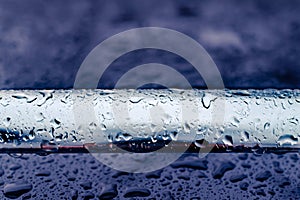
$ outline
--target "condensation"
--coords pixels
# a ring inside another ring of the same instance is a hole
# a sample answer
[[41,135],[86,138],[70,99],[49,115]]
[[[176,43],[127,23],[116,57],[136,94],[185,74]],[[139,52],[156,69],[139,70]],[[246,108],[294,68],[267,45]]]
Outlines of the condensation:
[[0,91],[0,149],[19,148],[43,148],[47,151],[55,151],[60,147],[64,147],[94,143],[107,143],[125,141],[150,140],[154,143],[158,140],[184,141],[196,144],[200,139],[212,144],[220,144],[228,146],[234,146],[241,145],[253,147],[258,145],[262,147],[290,147],[299,148],[300,90],[180,90],[176,89],[154,90],[97,90],[12,90]]

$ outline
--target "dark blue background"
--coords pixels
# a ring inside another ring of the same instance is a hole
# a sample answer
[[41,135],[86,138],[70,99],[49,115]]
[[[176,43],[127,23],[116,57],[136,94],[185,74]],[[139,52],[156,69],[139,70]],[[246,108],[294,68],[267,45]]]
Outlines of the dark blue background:
[[[296,0],[256,1],[251,0],[241,1],[237,0],[215,1],[152,1],[88,1],[36,1],[32,0],[20,1],[9,1],[1,0],[0,8],[0,88],[72,88],[76,73],[80,65],[89,52],[102,41],[112,35],[131,28],[150,26],[166,27],[180,31],[190,36],[204,46],[216,63],[222,75],[226,88],[299,88],[300,84],[299,52],[300,38],[300,2]],[[178,58],[163,54],[144,51],[146,52],[133,53],[124,58],[120,58],[110,70],[103,81],[105,87],[112,88],[117,77],[130,68],[135,66],[136,62],[145,63],[153,60],[162,63],[166,63],[172,66],[177,66],[192,83],[193,87],[206,87],[201,79],[193,77],[193,69],[185,62],[178,62]]]

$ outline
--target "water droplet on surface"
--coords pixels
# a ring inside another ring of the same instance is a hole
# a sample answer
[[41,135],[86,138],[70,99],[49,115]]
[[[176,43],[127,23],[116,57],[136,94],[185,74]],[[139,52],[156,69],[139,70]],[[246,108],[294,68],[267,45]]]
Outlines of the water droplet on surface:
[[293,118],[288,119],[289,122],[294,125],[298,125],[299,124],[299,120],[297,118],[293,117]]
[[84,190],[88,190],[92,188],[92,182],[88,181],[84,181],[86,182],[82,182],[79,184]]
[[183,128],[184,132],[186,133],[190,133],[191,129],[190,125],[186,122],[185,121]]
[[268,122],[264,124],[264,129],[267,130],[270,128],[270,123]]
[[44,120],[45,118],[43,114],[43,113],[40,112],[35,115],[35,120],[38,122],[40,122]]
[[233,146],[233,141],[232,136],[228,135],[225,135],[224,139],[222,140],[224,144],[229,146]]
[[199,139],[201,140],[195,140],[194,142],[195,146],[199,147],[200,148],[205,148],[206,143],[204,139]]
[[51,175],[51,172],[47,170],[40,170],[34,174],[36,175],[34,176],[42,177],[46,177]]
[[262,156],[264,154],[265,150],[258,145],[254,146],[251,150],[255,156]]
[[137,188],[133,187],[135,188],[128,188],[125,192],[124,196],[125,198],[138,197],[145,197],[150,196],[151,193],[150,190],[143,188]]
[[233,183],[235,183],[241,181],[246,178],[247,178],[247,175],[243,174],[234,174],[236,175],[232,175],[229,180]]
[[176,131],[172,131],[171,133],[170,131],[170,136],[171,140],[176,141],[178,137],[178,132]]
[[151,179],[159,179],[160,178],[163,171],[164,170],[155,170],[157,171],[150,172],[145,175],[146,178]]
[[250,134],[246,131],[242,131],[242,137],[244,141],[248,141],[250,137]]
[[212,95],[204,94],[204,95],[201,100],[203,107],[207,109],[212,105],[210,104],[218,98],[216,97],[212,98]]
[[56,129],[60,127],[61,127],[61,122],[56,118],[55,118],[51,120],[50,123],[53,128]]
[[35,139],[36,135],[35,130],[34,132],[34,128],[30,130],[28,134],[28,139],[31,140]]
[[13,164],[9,166],[9,169],[14,171],[20,169],[22,166],[21,165],[16,163],[17,164]]
[[42,96],[42,97],[37,103],[38,106],[40,106],[44,105],[47,101],[53,97],[53,91],[42,91],[44,92],[39,92]]
[[249,183],[245,182],[241,182],[239,185],[240,189],[244,191],[248,189],[249,185]]
[[259,172],[255,177],[255,179],[261,182],[262,182],[270,178],[272,175],[270,171],[266,170],[266,171]]
[[280,136],[277,142],[280,146],[285,145],[294,145],[298,143],[298,138],[292,135],[288,134]]
[[102,131],[105,131],[107,129],[106,125],[102,123],[100,126]]
[[217,179],[221,179],[227,171],[229,171],[234,169],[236,165],[233,163],[229,161],[221,161],[212,173],[213,178]]
[[40,146],[43,151],[48,152],[57,152],[58,150],[58,146],[55,142],[46,140],[44,140],[42,141]]
[[27,99],[27,98],[26,94],[21,93],[17,93],[11,96],[14,98],[19,99]]
[[133,103],[137,103],[141,102],[144,98],[140,97],[131,97],[129,100],[129,102]]
[[92,132],[96,130],[97,126],[97,124],[93,122],[89,124],[89,130]]
[[118,141],[128,141],[132,139],[133,138],[130,134],[126,133],[121,133],[121,132],[117,134],[115,140]]
[[32,190],[32,186],[31,184],[22,182],[23,183],[14,183],[6,184],[3,189],[5,197],[13,199],[17,198],[26,193],[27,193]]
[[89,191],[85,191],[82,196],[84,200],[87,200],[92,199],[96,196],[91,192]]
[[99,199],[107,200],[115,198],[118,195],[117,186],[116,184],[108,184],[104,186],[102,190],[100,196],[99,194]]
[[6,117],[3,121],[4,126],[9,127],[11,122],[11,118],[10,117]]
[[235,116],[234,116],[232,121],[231,124],[232,125],[236,127],[238,127],[240,122],[240,120]]
[[23,154],[24,153],[8,153],[8,155],[14,158],[22,158]]
[[114,139],[112,134],[110,132],[107,136],[107,141],[109,142],[113,142]]

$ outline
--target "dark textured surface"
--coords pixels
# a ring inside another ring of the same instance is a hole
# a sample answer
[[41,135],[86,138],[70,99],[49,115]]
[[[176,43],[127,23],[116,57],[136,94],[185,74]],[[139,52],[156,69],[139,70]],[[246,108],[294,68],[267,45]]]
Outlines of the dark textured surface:
[[[20,196],[19,199],[25,198],[40,199],[89,199],[88,196],[92,199],[111,199],[113,196],[116,199],[129,199],[133,197],[140,197],[136,199],[245,199],[300,199],[300,185],[299,181],[300,177],[299,169],[300,161],[299,155],[293,154],[276,155],[272,154],[257,155],[251,154],[210,154],[204,158],[198,158],[198,154],[185,154],[177,161],[171,165],[160,170],[153,172],[141,174],[134,174],[119,172],[103,165],[90,154],[56,154],[47,156],[29,155],[25,155],[19,158],[13,158],[8,155],[1,155],[1,188],[4,192],[0,194],[1,199],[12,196],[8,191],[16,190],[13,196]],[[206,167],[194,168],[194,163],[203,163]]]
[[[131,28],[146,26],[155,26],[171,28],[183,32],[201,43],[214,59],[222,75],[226,88],[300,88],[300,49],[300,1],[295,0],[267,1],[200,1],[132,1],[12,1],[0,0],[0,88],[4,89],[17,88],[72,88],[76,73],[85,56],[100,42],[112,35]],[[51,155],[43,157],[35,155],[25,155],[19,159],[6,155],[1,155],[0,183],[1,187],[0,198],[39,199],[107,199],[115,197],[119,199],[185,199],[300,199],[299,154],[286,154],[282,155],[266,154],[259,156],[252,154],[229,154],[209,154],[206,158],[198,160],[191,154],[179,161],[161,170],[147,174],[129,174],[115,171],[101,164],[89,154]],[[135,51],[119,58],[101,80],[104,87],[111,88],[122,74],[136,65],[155,61],[173,66],[186,76],[194,87],[205,87],[203,80],[197,75],[191,66],[177,56],[154,50]]]

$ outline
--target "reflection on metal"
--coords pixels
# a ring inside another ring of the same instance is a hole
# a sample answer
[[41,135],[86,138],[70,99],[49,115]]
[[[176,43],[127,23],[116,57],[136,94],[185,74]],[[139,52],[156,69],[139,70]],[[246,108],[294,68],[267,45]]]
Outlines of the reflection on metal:
[[[300,118],[300,90],[180,90],[176,89],[156,90],[95,90],[15,90],[0,91],[0,153],[44,153],[87,152],[91,150],[99,152],[117,152],[121,149],[131,152],[149,152],[163,147],[165,152],[178,152],[190,145],[188,152],[206,148],[215,152],[275,152],[298,151],[300,144],[299,138],[300,130],[299,122]],[[89,121],[89,117],[85,115],[84,122],[79,124],[74,120],[74,105],[88,105],[93,105],[97,121]],[[223,101],[225,114],[223,122],[211,119],[219,113],[214,113]],[[186,107],[193,117],[183,119],[182,107]],[[115,149],[111,144],[115,144],[120,149]],[[122,117],[122,113],[126,113],[126,117]]]

